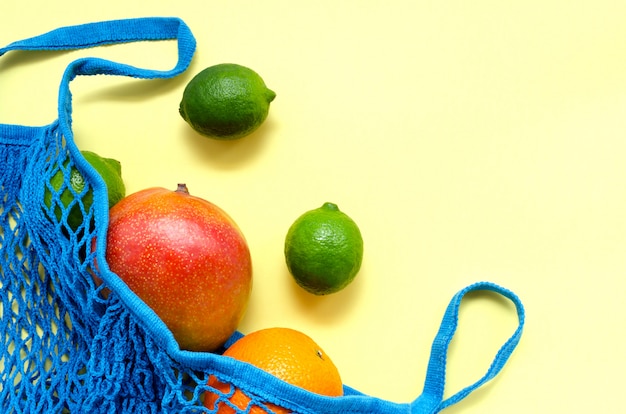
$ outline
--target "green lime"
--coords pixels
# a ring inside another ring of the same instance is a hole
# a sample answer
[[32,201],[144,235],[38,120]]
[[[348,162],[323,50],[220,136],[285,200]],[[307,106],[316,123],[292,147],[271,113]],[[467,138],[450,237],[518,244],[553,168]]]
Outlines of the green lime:
[[248,135],[258,128],[266,119],[269,111],[269,106],[276,96],[274,92],[267,88],[262,78],[254,71],[244,66],[226,63],[209,67],[198,73],[186,86],[179,108],[179,112],[183,119],[197,132],[207,137],[222,140],[234,140]]
[[338,208],[335,204],[327,202],[322,207],[305,212],[292,224],[287,233],[285,241],[285,256],[288,269],[298,284],[308,292],[318,295],[325,295],[340,291],[353,281],[361,266],[363,254],[363,240],[359,229],[355,222]]
[[[83,222],[83,214],[80,205],[74,202],[76,197],[80,198],[85,211],[89,209],[93,203],[93,194],[90,188],[85,191],[86,184],[83,175],[73,166],[70,171],[69,183],[72,190],[66,186],[58,197],[63,208],[70,208],[67,220],[69,226],[75,231]],[[121,176],[121,163],[114,159],[108,158],[104,158],[93,152],[89,151],[80,151],[85,158],[101,176],[106,184],[109,204],[109,208],[121,200],[125,195],[125,186]],[[60,168],[50,180],[50,186],[58,193],[64,185],[64,173]],[[51,208],[53,195],[47,187],[44,196],[44,202],[47,208]],[[58,221],[62,218],[62,210],[60,205],[54,205],[54,213]],[[63,165],[67,167],[69,160]]]

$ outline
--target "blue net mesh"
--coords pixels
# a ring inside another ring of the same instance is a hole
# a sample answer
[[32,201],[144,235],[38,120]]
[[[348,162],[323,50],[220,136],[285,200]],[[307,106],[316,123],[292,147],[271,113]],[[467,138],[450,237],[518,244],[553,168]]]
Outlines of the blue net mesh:
[[[148,337],[115,293],[101,294],[106,285],[96,282],[98,273],[94,244],[95,237],[102,237],[102,228],[96,224],[94,209],[85,207],[83,200],[93,190],[89,181],[79,195],[70,184],[71,171],[76,166],[56,125],[43,129],[18,128],[19,133],[4,134],[7,144],[0,146],[2,205],[0,211],[0,333],[0,395],[3,412],[198,412],[208,378],[207,374],[186,369],[174,361]],[[68,218],[78,208],[84,220],[78,227],[68,224]],[[51,185],[53,177],[59,178],[59,172],[63,175],[60,185]],[[30,132],[37,132],[35,140]]]
[[[101,178],[85,168],[77,150],[71,151],[56,122],[44,129],[0,124],[0,187],[2,194],[0,215],[0,412],[7,413],[184,413],[218,412],[218,406],[230,413],[257,412],[271,412],[264,401],[289,407],[292,412],[369,412],[373,401],[385,412],[403,412],[407,407],[365,396],[347,387],[347,395],[338,406],[336,399],[314,395],[285,383],[251,366],[214,353],[195,353],[172,349],[171,338],[154,334],[153,322],[141,319],[114,287],[107,285],[113,275],[102,271],[98,263],[97,239],[106,236],[106,215],[107,211],[106,188]],[[240,409],[229,401],[237,388],[250,397],[250,406]],[[79,171],[85,179],[84,188],[78,193],[70,183],[73,169]],[[215,388],[207,384],[213,375],[222,386]],[[82,220],[78,225],[70,219],[77,211]],[[215,404],[203,405],[209,392]],[[227,345],[242,335],[237,331]]]

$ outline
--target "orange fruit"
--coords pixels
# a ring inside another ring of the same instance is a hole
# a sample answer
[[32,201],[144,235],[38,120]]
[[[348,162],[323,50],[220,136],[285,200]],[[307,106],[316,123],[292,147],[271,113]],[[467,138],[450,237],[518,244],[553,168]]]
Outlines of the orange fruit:
[[[304,333],[293,329],[277,327],[259,330],[242,337],[226,350],[223,355],[251,364],[275,376],[284,381],[314,393],[329,396],[343,396],[343,387],[339,372],[332,361],[319,345]],[[229,401],[244,411],[248,406],[251,399],[237,388]],[[221,382],[212,375],[207,384],[223,393],[228,393],[232,386]],[[210,409],[214,409],[218,397],[216,393],[207,392],[205,399],[205,406]],[[236,412],[225,403],[219,402],[217,412],[221,414],[231,414]],[[285,409],[269,403],[265,406],[276,414],[290,413]],[[256,406],[250,407],[249,413],[256,414],[267,413],[263,408]]]

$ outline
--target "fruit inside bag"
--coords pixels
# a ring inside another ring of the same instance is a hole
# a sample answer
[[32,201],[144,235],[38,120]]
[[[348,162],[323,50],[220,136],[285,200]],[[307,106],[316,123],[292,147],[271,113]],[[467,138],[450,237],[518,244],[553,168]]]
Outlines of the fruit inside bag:
[[[68,83],[78,75],[110,74],[143,78],[170,78],[187,69],[195,49],[195,39],[185,23],[175,18],[142,18],[101,22],[63,28],[0,48],[0,57],[11,50],[61,50],[133,41],[174,39],[178,41],[179,61],[171,71],[154,71],[94,58],[80,59],[69,64],[61,82],[59,101],[59,119],[44,127],[34,127],[0,124],[0,186],[2,193],[0,209],[0,324],[3,334],[0,338],[0,412],[185,413],[219,412],[268,412],[277,406],[299,413],[435,413],[461,400],[475,389],[491,379],[501,370],[521,338],[525,311],[517,295],[495,284],[483,282],[466,287],[453,297],[434,341],[422,396],[409,403],[396,403],[363,394],[344,384],[342,397],[323,397],[286,383],[251,365],[215,353],[182,351],[165,325],[108,267],[104,255],[108,215],[107,192],[104,182],[75,146],[71,126],[71,96]],[[489,290],[504,296],[515,304],[519,319],[518,328],[497,354],[486,374],[473,384],[443,401],[447,349],[455,331],[460,303],[466,294],[478,290]],[[85,177],[84,190],[74,193],[69,204],[62,201],[62,193],[71,187],[70,178],[73,167]],[[245,394],[255,408],[241,409],[232,401],[236,391]],[[83,222],[75,225],[68,217],[78,208]],[[49,185],[60,172],[63,177],[63,185]],[[226,344],[226,349],[243,335],[237,332]],[[205,404],[208,397],[214,404]]]

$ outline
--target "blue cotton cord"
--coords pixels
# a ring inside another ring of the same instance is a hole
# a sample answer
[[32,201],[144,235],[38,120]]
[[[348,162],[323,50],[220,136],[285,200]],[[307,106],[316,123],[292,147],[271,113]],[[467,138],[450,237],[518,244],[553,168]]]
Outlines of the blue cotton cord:
[[[504,366],[521,339],[525,320],[525,311],[521,300],[511,291],[490,282],[478,282],[463,289],[454,296],[446,310],[439,330],[433,342],[423,393],[413,403],[416,412],[426,414],[437,413],[447,407],[457,403],[462,400],[475,390],[496,376]],[[498,351],[486,374],[474,383],[466,387],[447,399],[443,400],[446,373],[447,355],[448,349],[456,330],[458,323],[459,310],[462,300],[467,293],[480,290],[492,291],[505,297],[514,303],[518,317],[518,326],[513,334],[502,346]]]

